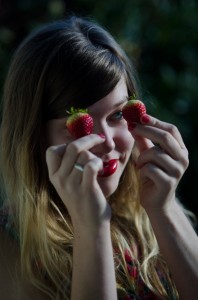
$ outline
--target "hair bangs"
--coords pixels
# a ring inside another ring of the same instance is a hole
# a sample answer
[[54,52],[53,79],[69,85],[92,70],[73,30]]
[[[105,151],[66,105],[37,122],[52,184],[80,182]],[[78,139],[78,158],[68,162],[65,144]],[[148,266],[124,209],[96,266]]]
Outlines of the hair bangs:
[[95,41],[92,37],[90,33],[86,35],[78,29],[78,31],[60,32],[58,33],[63,36],[62,43],[50,63],[47,72],[45,92],[45,102],[47,115],[45,119],[51,119],[65,116],[65,111],[71,107],[82,108],[86,108],[104,97],[112,91],[122,77],[126,72],[124,64],[120,57],[116,54],[110,46],[104,45],[104,36],[100,37],[94,35]]
[[[71,101],[71,104],[68,98],[67,105],[79,106],[79,102],[82,108],[85,108],[93,104],[104,97],[111,92],[120,80],[124,73],[124,69],[121,61],[115,55],[111,53],[107,50],[101,50],[97,53],[86,53],[86,57],[82,65],[77,65],[80,67],[76,69],[76,74],[74,74],[73,83],[71,87],[77,85],[78,89],[72,89],[73,93]],[[83,76],[78,76],[80,72]]]

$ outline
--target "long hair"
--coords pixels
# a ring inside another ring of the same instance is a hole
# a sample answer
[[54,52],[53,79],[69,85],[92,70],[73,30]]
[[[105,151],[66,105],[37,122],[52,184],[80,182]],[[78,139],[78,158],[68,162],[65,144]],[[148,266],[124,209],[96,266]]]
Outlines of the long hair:
[[[107,95],[114,88],[121,78],[125,78],[129,95],[138,94],[137,82],[134,69],[126,55],[113,38],[105,29],[89,20],[73,16],[65,20],[49,24],[35,31],[25,39],[14,54],[6,80],[4,89],[1,131],[1,162],[2,174],[6,195],[6,203],[10,208],[15,219],[15,225],[19,235],[22,273],[36,286],[45,292],[53,299],[70,299],[72,265],[72,246],[74,237],[72,223],[66,208],[49,181],[45,159],[45,146],[43,140],[43,125],[50,119],[65,117],[65,113],[71,106],[85,108]],[[132,257],[136,262],[142,279],[148,287],[158,295],[167,298],[168,292],[161,283],[156,270],[158,266],[165,274],[169,283],[169,288],[174,290],[167,268],[159,252],[157,243],[148,219],[139,201],[139,184],[138,175],[132,163],[133,153],[122,176],[117,190],[109,199],[113,214],[111,225],[112,240],[115,252],[115,263],[117,282],[118,287],[124,290],[135,287],[134,283],[129,276],[124,257],[125,250],[130,252]]]

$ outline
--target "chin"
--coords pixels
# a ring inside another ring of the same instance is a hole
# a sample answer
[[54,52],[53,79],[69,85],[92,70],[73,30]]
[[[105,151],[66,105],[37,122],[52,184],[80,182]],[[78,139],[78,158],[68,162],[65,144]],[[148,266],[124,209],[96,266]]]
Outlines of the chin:
[[112,180],[106,179],[107,180],[103,180],[99,182],[100,187],[105,197],[106,198],[110,197],[116,190],[118,186],[118,182],[119,183],[116,179]]

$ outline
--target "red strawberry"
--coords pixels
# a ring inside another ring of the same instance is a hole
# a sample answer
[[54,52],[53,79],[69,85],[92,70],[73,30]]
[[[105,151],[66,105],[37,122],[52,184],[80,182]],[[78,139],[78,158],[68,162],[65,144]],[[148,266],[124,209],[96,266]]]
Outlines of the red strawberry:
[[69,116],[66,122],[66,125],[68,130],[74,138],[78,138],[91,134],[93,129],[93,119],[88,113],[86,109],[85,110],[81,109],[76,109],[72,107],[68,113],[72,116]]
[[124,106],[122,110],[122,114],[124,118],[127,122],[129,124],[135,122],[140,123],[140,119],[142,115],[146,114],[146,108],[143,102],[139,100],[131,99],[133,100],[129,100],[125,106]]

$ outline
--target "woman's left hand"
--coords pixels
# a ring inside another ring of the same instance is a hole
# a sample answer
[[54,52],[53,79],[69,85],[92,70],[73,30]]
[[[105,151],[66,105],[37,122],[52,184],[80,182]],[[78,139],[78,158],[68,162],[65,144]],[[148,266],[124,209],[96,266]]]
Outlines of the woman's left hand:
[[169,207],[175,198],[175,191],[180,180],[188,166],[189,163],[188,158],[188,153],[178,129],[174,125],[163,122],[149,115],[146,123],[142,117],[142,124],[136,124],[136,127],[130,131],[135,140],[139,151],[139,156],[136,162],[136,166],[139,170],[141,182],[141,190],[140,192],[142,205],[148,213],[154,209],[163,210]]

